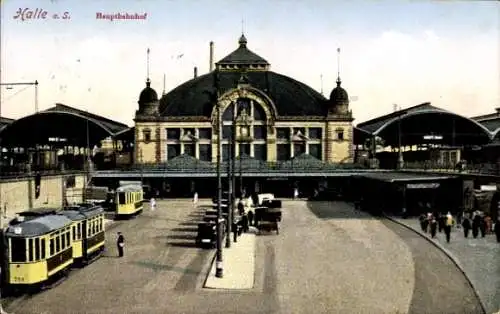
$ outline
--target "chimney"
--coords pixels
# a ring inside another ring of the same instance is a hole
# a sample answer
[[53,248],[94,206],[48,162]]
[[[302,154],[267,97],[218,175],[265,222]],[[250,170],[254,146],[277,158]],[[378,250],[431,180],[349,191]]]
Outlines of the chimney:
[[499,114],[500,116],[500,107],[496,108],[495,109],[495,110],[498,116]]
[[213,70],[213,66],[214,50],[214,44],[212,40],[210,43],[210,50],[209,63],[210,61],[209,68],[209,72],[212,72]]
[[198,71],[196,65],[194,68],[194,78],[197,78],[198,74]]

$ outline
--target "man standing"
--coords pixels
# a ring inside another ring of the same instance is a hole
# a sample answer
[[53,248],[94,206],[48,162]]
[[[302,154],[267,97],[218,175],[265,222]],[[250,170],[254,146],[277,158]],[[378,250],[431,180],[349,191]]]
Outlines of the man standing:
[[464,215],[462,224],[464,233],[464,237],[467,238],[470,230],[472,226],[471,227],[471,222],[468,216],[469,215]]
[[495,233],[496,237],[498,243],[500,243],[500,217],[499,217],[496,222],[494,228]]
[[151,211],[154,211],[156,208],[156,202],[155,198],[151,198],[150,201],[150,207]]
[[448,212],[445,218],[446,219],[445,222],[444,231],[446,235],[446,240],[449,244],[450,241],[451,229],[454,223],[453,218],[450,212]]
[[124,238],[121,232],[118,232],[117,246],[118,252],[119,257],[123,257],[124,255]]

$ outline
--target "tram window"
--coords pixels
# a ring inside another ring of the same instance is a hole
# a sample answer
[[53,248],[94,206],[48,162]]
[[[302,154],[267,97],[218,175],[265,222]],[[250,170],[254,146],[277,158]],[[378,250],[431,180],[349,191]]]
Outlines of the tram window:
[[40,260],[40,239],[38,238],[36,238],[34,242],[35,242],[35,260]]
[[119,193],[118,194],[118,200],[119,204],[124,205],[122,204],[126,204],[126,198],[125,193],[121,192]]
[[97,233],[97,221],[93,221],[93,234]]
[[67,232],[66,235],[66,242],[68,243],[68,247],[69,246],[71,242],[70,239],[70,232]]
[[46,255],[46,246],[45,239],[41,239],[41,259],[45,259]]
[[56,242],[56,247],[55,249],[57,253],[60,252],[61,248],[61,244],[60,240],[61,240],[60,236],[57,236],[56,240],[55,238]]
[[34,256],[33,243],[34,242],[33,239],[29,239],[28,242],[28,254],[29,258],[28,261],[32,261],[34,260]]
[[51,256],[55,254],[55,239],[50,239],[50,252],[49,250],[50,256]]
[[72,226],[72,238],[74,242],[76,239],[76,227],[74,226]]
[[64,249],[66,246],[66,241],[65,241],[66,239],[63,233],[61,236],[61,249]]
[[82,223],[78,223],[77,228],[77,239],[79,239],[80,240],[82,236],[81,232],[82,228]]
[[26,240],[23,238],[12,238],[10,239],[11,243],[11,261],[14,262],[25,262],[26,260]]

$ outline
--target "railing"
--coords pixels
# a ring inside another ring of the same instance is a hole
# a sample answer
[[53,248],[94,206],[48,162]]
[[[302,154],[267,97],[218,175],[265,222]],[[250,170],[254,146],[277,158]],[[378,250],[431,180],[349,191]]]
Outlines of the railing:
[[[235,167],[235,171],[237,172],[241,171],[246,173],[253,172],[289,172],[334,171],[360,169],[368,169],[364,165],[353,163],[346,164],[342,163],[317,163],[313,164],[307,163],[296,163],[286,162],[282,163],[278,162],[255,162],[245,163],[244,160],[241,164],[236,160]],[[191,163],[181,164],[178,163],[174,165],[167,163],[142,164],[134,165],[118,166],[113,170],[98,171],[102,173],[119,171],[144,172],[173,172],[196,173],[211,173],[216,171],[216,163],[208,163],[190,164]],[[227,162],[222,162],[221,167],[222,171],[226,171],[228,164]]]
[[65,173],[84,173],[83,165],[79,166],[69,167],[65,167],[63,171],[60,167],[30,167],[25,164],[21,164],[16,166],[4,166],[6,165],[0,167],[0,179],[12,179],[23,178],[33,176],[36,174],[39,174],[43,176],[58,175]]
[[433,162],[429,161],[423,162],[405,162],[403,169],[408,170],[420,170],[432,172],[441,172],[456,173],[475,174],[496,176],[500,176],[500,164],[486,163],[481,163],[473,164],[469,163],[465,164],[449,164]]

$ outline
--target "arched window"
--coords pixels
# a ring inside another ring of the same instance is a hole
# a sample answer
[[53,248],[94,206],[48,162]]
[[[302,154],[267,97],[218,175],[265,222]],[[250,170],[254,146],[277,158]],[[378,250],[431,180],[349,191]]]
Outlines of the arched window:
[[226,109],[223,114],[222,116],[222,120],[225,121],[233,121],[234,117],[234,106],[232,102]]
[[266,114],[264,110],[261,106],[261,105],[256,102],[254,102],[253,115],[254,120],[257,121],[265,121],[266,119]]

